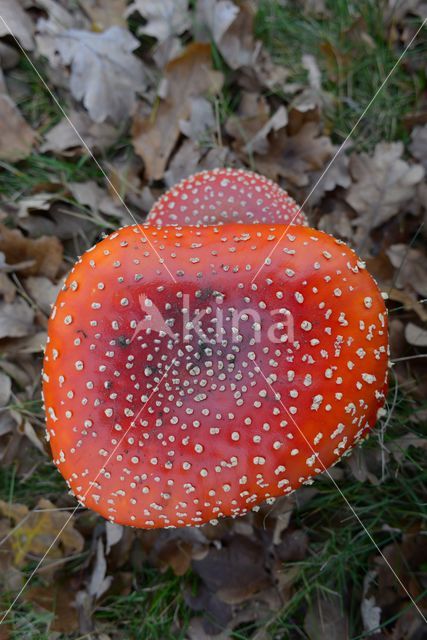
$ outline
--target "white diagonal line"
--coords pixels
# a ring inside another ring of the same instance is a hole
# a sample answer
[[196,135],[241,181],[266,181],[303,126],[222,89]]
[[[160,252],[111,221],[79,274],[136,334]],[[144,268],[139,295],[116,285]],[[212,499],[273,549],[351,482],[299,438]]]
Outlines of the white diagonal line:
[[[88,496],[103,469],[105,469],[111,459],[121,444],[131,428],[135,426],[137,420],[150,401],[154,394],[158,392],[161,384],[177,358],[174,358],[170,364],[165,370],[163,375],[158,383],[151,393],[147,400],[143,405],[122,436],[108,457],[106,461],[99,470],[96,476],[90,483],[86,491],[83,496],[83,500]],[[81,507],[78,503],[57,534],[54,539],[37,564],[3,616],[0,620],[0,625],[2,624],[36,573],[47,556],[58,540],[76,512]]]
[[253,360],[255,372],[260,373],[263,378],[273,392],[275,399],[279,402],[286,413],[293,423],[313,454],[315,455],[316,461],[319,461],[324,470],[362,528],[374,546],[385,562],[404,591],[426,624],[427,620],[422,612],[396,572],[379,547],[353,507],[340,488],[326,467],[297,423],[282,401],[279,394],[275,390],[255,360],[254,362]]
[[393,66],[363,111],[344,140],[335,153],[301,205],[286,227],[279,239],[263,262],[250,282],[254,282],[265,265],[265,261],[269,260],[286,234],[292,224],[301,212],[309,199],[316,189],[330,168],[342,151],[356,129],[384,87],[387,83],[389,79],[401,62],[409,49],[426,23],[427,18],[425,18]]
[[96,166],[100,171],[109,185],[132,220],[139,229],[158,258],[160,262],[168,273],[174,283],[177,281],[167,266],[164,260],[160,255],[149,238],[146,234],[143,227],[138,222],[120,194],[114,184],[105,171],[69,117],[53,92],[47,84],[43,77],[26,52],[12,32],[9,26],[1,14],[0,19],[3,23],[16,44],[28,62],[66,120],[77,136],[92,160]]

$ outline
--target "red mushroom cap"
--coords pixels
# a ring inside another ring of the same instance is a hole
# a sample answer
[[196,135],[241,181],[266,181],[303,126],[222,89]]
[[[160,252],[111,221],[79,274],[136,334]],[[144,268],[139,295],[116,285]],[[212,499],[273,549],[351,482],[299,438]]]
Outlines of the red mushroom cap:
[[307,226],[307,218],[293,199],[275,183],[263,176],[247,170],[228,168],[220,168],[212,170],[200,172],[185,179],[170,189],[154,204],[147,217],[147,222],[154,225],[211,225],[226,224],[235,222],[242,223],[291,224]]
[[[110,520],[142,528],[199,525],[222,516],[239,516],[264,500],[289,493],[336,461],[371,430],[384,403],[388,361],[387,319],[385,305],[376,284],[352,250],[324,233],[301,226],[233,225],[218,227],[127,227],[117,231],[89,250],[74,266],[54,306],[49,322],[43,379],[48,434],[54,461],[79,501]],[[280,245],[270,254],[283,234]]]

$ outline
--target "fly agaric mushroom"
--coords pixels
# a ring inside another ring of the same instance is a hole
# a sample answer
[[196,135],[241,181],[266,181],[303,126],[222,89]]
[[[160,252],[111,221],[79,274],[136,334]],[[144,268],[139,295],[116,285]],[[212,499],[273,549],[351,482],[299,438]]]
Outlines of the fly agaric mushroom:
[[[43,384],[47,426],[54,462],[79,501],[114,522],[145,528],[199,525],[222,516],[240,516],[266,499],[289,493],[335,462],[370,431],[382,409],[387,382],[388,349],[386,307],[375,282],[350,248],[324,233],[305,227],[234,224],[220,227],[125,227],[107,237],[80,258],[67,278],[50,316],[44,363]],[[284,234],[272,260],[270,252]],[[252,278],[263,263],[256,281]],[[173,281],[163,267],[167,264]]]
[[147,222],[154,225],[215,225],[235,222],[242,223],[254,223],[307,225],[307,218],[293,199],[275,183],[263,176],[247,170],[228,168],[218,168],[213,170],[203,171],[183,180],[169,190],[154,204],[147,217]]

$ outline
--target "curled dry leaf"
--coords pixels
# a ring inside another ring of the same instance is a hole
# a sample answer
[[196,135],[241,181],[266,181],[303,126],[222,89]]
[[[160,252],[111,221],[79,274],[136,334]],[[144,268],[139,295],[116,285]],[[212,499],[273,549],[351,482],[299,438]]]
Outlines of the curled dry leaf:
[[188,9],[188,0],[134,0],[127,9],[126,14],[128,16],[135,12],[139,13],[145,18],[147,22],[144,26],[139,28],[139,32],[153,37],[162,43],[173,36],[180,35],[191,27],[191,18]]
[[290,136],[282,130],[271,136],[269,152],[264,156],[256,155],[255,159],[257,170],[275,180],[280,176],[286,178],[296,186],[306,186],[309,182],[308,172],[319,169],[333,156],[334,148],[329,137],[319,135],[319,123],[307,122],[296,135]]
[[26,158],[31,152],[34,143],[36,139],[36,134],[23,117],[10,96],[5,93],[0,93],[0,159],[10,162],[15,162]]
[[[19,219],[22,219],[28,216],[31,211],[49,211],[53,201],[57,199],[56,193],[52,192],[37,192],[18,200],[17,207],[17,214]],[[53,184],[51,186],[53,189]]]
[[397,271],[394,286],[404,289],[408,287],[414,289],[421,297],[427,297],[427,256],[418,249],[413,249],[404,244],[396,244],[389,247],[386,251],[388,258]]
[[105,521],[106,537],[106,548],[105,552],[107,556],[110,551],[112,546],[116,545],[122,538],[124,534],[124,527],[116,523]]
[[96,599],[100,597],[110,586],[113,578],[106,575],[107,569],[107,563],[105,557],[104,547],[102,539],[100,537],[98,540],[96,557],[95,562],[88,587],[88,593]]
[[24,49],[31,51],[34,47],[33,31],[34,27],[30,18],[23,8],[18,0],[0,0],[0,15],[2,19],[0,21],[0,37],[13,35]]
[[21,275],[28,276],[39,275],[49,277],[52,281],[57,275],[62,263],[63,249],[59,240],[54,236],[45,236],[35,239],[27,238],[17,229],[12,230],[0,223],[0,251],[4,253],[8,264],[12,265],[30,261],[32,265],[20,271]]
[[209,93],[216,93],[220,90],[223,80],[222,74],[213,70],[212,66],[210,46],[201,44],[193,44],[188,46],[182,55],[168,64],[165,71],[165,77],[167,92],[165,99],[161,100],[153,115],[149,117],[141,118],[137,113],[133,125],[133,142],[136,153],[144,159],[146,175],[149,180],[155,180],[162,179],[170,156],[180,135],[180,121],[187,120],[191,112],[191,99]]
[[144,65],[132,52],[140,46],[139,41],[128,31],[118,26],[114,26],[102,33],[96,33],[75,29],[67,30],[56,38],[56,45],[63,64],[71,66],[70,87],[73,96],[78,100],[82,100],[94,122],[103,122],[109,117],[115,122],[120,123],[132,113],[135,103],[135,93],[143,90],[146,86]]
[[369,230],[380,226],[398,213],[403,206],[415,196],[415,187],[424,178],[424,168],[420,165],[411,165],[402,158],[404,148],[401,142],[390,143],[385,142],[377,144],[373,156],[364,153],[350,155],[350,172],[353,178],[354,182],[346,194],[346,200],[360,216],[355,221],[356,225]]

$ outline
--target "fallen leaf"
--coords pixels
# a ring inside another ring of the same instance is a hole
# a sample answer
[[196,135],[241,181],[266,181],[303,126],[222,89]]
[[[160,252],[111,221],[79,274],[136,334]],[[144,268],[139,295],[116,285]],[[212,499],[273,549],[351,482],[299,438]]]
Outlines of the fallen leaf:
[[40,275],[45,276],[53,280],[56,276],[62,264],[63,250],[61,243],[55,236],[45,236],[35,239],[27,238],[17,229],[12,230],[1,224],[0,225],[0,251],[4,253],[8,264],[12,265],[25,261],[31,261],[33,265],[21,270],[21,274],[25,276]]
[[368,596],[369,586],[376,578],[376,571],[369,571],[364,578],[363,597],[361,604],[361,613],[364,630],[368,635],[378,633],[380,632],[381,612],[381,608],[377,606],[375,596]]
[[181,132],[186,136],[195,142],[203,144],[207,143],[212,136],[212,133],[215,129],[216,125],[215,116],[213,110],[212,103],[204,97],[198,96],[190,99],[190,116],[188,120],[181,120],[179,123]]
[[48,278],[41,276],[37,277],[30,277],[25,280],[25,287],[36,304],[45,314],[49,316],[51,311],[51,306],[55,301],[63,282],[54,285]]
[[230,0],[202,0],[197,3],[196,24],[196,33],[198,38],[209,38],[211,35],[217,45],[230,27],[236,18],[239,12],[239,7]]
[[190,116],[191,108],[191,98],[203,95],[209,92],[216,93],[220,90],[223,80],[222,74],[212,69],[210,46],[196,43],[187,47],[182,55],[168,64],[165,71],[165,78],[167,89],[167,95],[165,99],[161,100],[153,116],[142,118],[137,114],[134,119],[133,126],[133,142],[136,153],[144,159],[146,176],[150,180],[162,179],[169,158],[175,146],[180,134],[179,122],[185,120]]
[[125,212],[122,203],[113,199],[108,191],[104,190],[94,181],[87,181],[85,182],[76,182],[68,183],[68,187],[76,201],[78,203],[87,207],[97,214],[103,213],[109,215],[121,218]]
[[23,299],[19,297],[13,303],[0,302],[0,339],[8,337],[12,338],[26,336],[33,332],[34,311],[31,308]]
[[427,310],[423,306],[417,299],[416,294],[412,293],[405,290],[400,290],[393,288],[388,292],[390,300],[392,300],[401,303],[403,308],[408,311],[414,311],[423,322],[427,322]]
[[120,541],[124,534],[124,526],[108,521],[105,522],[106,534],[106,550],[105,552],[107,556],[111,549],[111,547],[115,545]]
[[356,225],[369,230],[380,226],[398,213],[401,208],[415,196],[415,187],[424,177],[424,168],[420,165],[411,165],[401,157],[404,150],[403,144],[399,142],[388,143],[383,142],[376,145],[373,157],[365,153],[350,155],[350,172],[353,178],[354,182],[346,194],[346,200],[360,216],[354,221]]
[[210,591],[217,594],[218,598],[228,604],[239,603],[244,601],[265,587],[269,586],[271,579],[266,570],[262,550],[257,542],[243,536],[235,535],[219,549],[213,548],[206,557],[200,560],[194,560],[192,564],[193,570],[202,580]]
[[375,486],[381,483],[382,465],[381,459],[383,455],[386,463],[388,462],[389,456],[387,452],[383,451],[379,448],[373,450],[355,447],[353,450],[351,455],[345,459],[345,464],[347,465],[355,479],[359,482],[363,482],[368,481]]
[[165,172],[164,177],[166,184],[171,187],[179,182],[183,179],[197,172],[199,167],[199,163],[201,158],[202,152],[199,146],[191,140],[186,140],[181,146],[169,162],[168,168]]
[[100,537],[98,540],[96,557],[95,562],[88,586],[88,591],[89,595],[97,599],[108,590],[113,578],[112,576],[106,576],[107,566],[102,539]]
[[[353,239],[354,231],[351,224],[351,214],[352,212],[349,206],[343,200],[334,199],[332,211],[325,213],[319,220],[316,226],[318,229],[345,240]],[[319,191],[315,188],[313,195],[308,198],[308,205],[312,205],[315,204],[322,199],[322,183],[319,186]]]
[[8,70],[16,67],[20,60],[20,56],[17,50],[11,46],[0,40],[0,68],[3,70]]
[[43,442],[41,440],[38,436],[31,422],[27,419],[20,413],[14,409],[10,409],[10,413],[16,423],[16,432],[24,436],[44,455],[46,455],[46,453]]
[[259,133],[268,124],[270,117],[270,108],[265,97],[255,92],[244,91],[242,95],[238,110],[227,119],[225,127],[227,134],[235,140],[234,148],[239,151],[246,147],[251,139],[255,138]]
[[[258,621],[267,620],[271,614],[267,607],[261,605],[261,603],[256,603],[256,608],[250,602],[245,608],[237,610],[229,617],[229,621],[225,623],[227,611],[226,605],[217,600],[212,603],[212,598],[207,607],[202,607],[204,613],[204,617],[195,617],[191,620],[187,630],[188,640],[229,640],[233,637],[232,630],[240,628],[248,628],[248,622],[251,626]],[[270,640],[267,636],[260,636],[260,631],[259,629],[253,637],[254,640]],[[237,635],[242,637],[241,633]]]
[[290,563],[301,561],[306,557],[309,544],[308,536],[303,530],[293,530],[295,531],[286,530],[277,544],[275,551],[277,556],[281,562],[292,562]]
[[245,144],[244,151],[249,155],[254,153],[263,154],[267,154],[269,149],[268,136],[272,133],[274,133],[280,130],[286,126],[288,122],[288,116],[286,108],[282,105],[281,105],[274,114],[256,134]]
[[8,403],[11,393],[11,388],[12,386],[10,377],[4,373],[0,371],[0,407],[4,407]]
[[246,66],[250,66],[253,60],[255,45],[253,35],[253,12],[248,3],[238,6],[229,0],[198,0],[196,19],[200,28],[204,28],[208,30],[222,55],[227,63],[233,70]]
[[34,143],[36,139],[36,134],[23,117],[10,96],[4,93],[0,93],[0,159],[10,162],[16,162],[25,158],[30,154]]
[[143,26],[138,28],[138,32],[151,36],[162,42],[173,36],[180,35],[185,31],[189,29],[191,25],[191,19],[188,8],[188,0],[147,0],[135,0],[129,6],[126,12],[127,17],[136,11],[146,19],[147,23]]
[[411,248],[404,244],[396,244],[390,246],[386,251],[388,258],[397,271],[394,286],[402,289],[409,287],[416,291],[423,298],[427,297],[427,257],[420,250]]
[[162,42],[161,42],[156,46],[153,52],[152,56],[155,63],[158,68],[163,70],[168,63],[182,54],[183,49],[181,41],[178,37],[170,37]]
[[324,17],[330,15],[328,10],[326,6],[325,0],[304,0],[304,11],[309,14],[313,14]]
[[[41,557],[53,542],[53,545],[49,553],[49,558],[58,558],[83,551],[84,541],[82,536],[74,527],[73,519],[69,520],[69,516],[67,512],[55,510],[55,506],[48,500],[41,497],[35,509],[31,511],[23,504],[10,504],[0,499],[0,516],[11,519],[15,526],[21,524],[10,535],[11,544],[15,566],[19,567],[24,565],[28,554]],[[65,524],[66,525],[56,541],[55,538]]]
[[305,619],[304,628],[310,640],[348,640],[349,636],[348,627],[348,621],[342,605],[341,597],[333,594],[317,594],[308,609]]
[[392,441],[387,443],[387,447],[395,459],[400,465],[405,458],[407,453],[407,452],[410,447],[420,448],[427,452],[427,439],[416,435],[415,433],[408,433],[399,437]]
[[122,27],[126,27],[127,25],[124,15],[127,7],[127,0],[81,0],[80,3],[86,13],[90,18],[92,22],[92,27],[94,31],[103,31],[108,28],[115,25]]
[[[46,343],[47,335],[45,331],[38,331],[32,335],[28,335],[24,337],[6,339],[1,341],[0,348],[1,355],[33,354],[42,352]],[[28,326],[28,331],[34,331],[33,323]],[[0,322],[0,328],[2,325],[0,320]]]
[[411,142],[409,146],[409,149],[413,157],[420,161],[426,171],[427,169],[427,125],[422,126],[417,126],[412,130],[411,135]]
[[[0,588],[2,593],[11,592],[11,593],[19,591],[23,584],[24,580],[24,576],[18,568],[13,565],[13,556],[11,550],[10,535],[12,527],[10,521],[6,519],[0,519],[0,539],[2,542],[2,548],[0,554]],[[5,637],[9,640],[9,635]]]
[[275,180],[279,176],[286,178],[296,186],[306,186],[309,182],[308,172],[319,169],[333,156],[334,148],[329,137],[319,135],[319,125],[314,122],[307,122],[296,135],[290,136],[282,130],[271,136],[269,152],[264,156],[256,155],[255,159],[257,170]]
[[[421,569],[427,561],[427,543],[426,536],[421,533],[413,532],[403,535],[401,542],[396,541],[382,548],[382,554],[374,559],[378,574],[376,599],[379,606],[383,608],[392,606],[401,608],[408,603],[408,595],[401,585],[405,585],[412,599],[416,601],[419,607],[424,611],[426,604],[425,590],[422,585],[423,573]],[[389,568],[390,564],[402,582],[397,582]]]
[[2,19],[0,21],[0,37],[13,35],[19,42],[23,48],[32,51],[34,47],[33,30],[33,23],[28,15],[17,0],[0,0],[0,15]]
[[58,582],[56,579],[55,582],[46,586],[40,584],[31,586],[25,591],[25,601],[33,603],[39,607],[50,612],[55,615],[49,623],[50,633],[64,633],[68,634],[77,630],[79,626],[77,612],[75,605],[75,591],[66,581]]
[[[35,35],[36,47],[38,55],[46,58],[49,62],[51,67],[50,72],[57,76],[60,85],[66,85],[66,81],[65,74],[57,73],[61,63],[57,48],[56,38],[62,34],[68,29],[76,28],[76,12],[72,13],[66,10],[63,5],[55,0],[32,0],[48,17],[40,17],[37,22]],[[79,24],[80,27],[84,25]]]
[[135,105],[135,93],[144,90],[146,83],[144,65],[132,52],[140,46],[140,42],[128,31],[118,26],[112,26],[101,34],[75,29],[68,30],[56,37],[56,45],[63,64],[71,66],[70,87],[73,96],[78,100],[82,100],[94,122],[104,122],[109,116],[115,123],[120,123],[132,113]]
[[408,343],[415,346],[420,347],[427,347],[427,330],[420,327],[410,322],[405,326],[405,337]]
[[317,110],[319,113],[327,106],[332,105],[332,96],[323,90],[321,82],[321,73],[315,57],[310,54],[303,54],[302,59],[302,66],[308,71],[308,86],[303,87],[292,100],[289,106],[289,110],[295,110],[301,113],[305,113]]
[[58,197],[55,193],[47,192],[36,192],[26,197],[20,198],[17,204],[17,212],[18,218],[24,218],[32,211],[49,211],[53,201]]
[[[349,172],[349,158],[343,149],[336,157],[325,173],[325,168],[311,174],[310,179],[310,186],[309,190],[310,194],[309,200],[310,206],[319,203],[326,194],[333,191],[338,187],[346,189],[351,185],[351,180]],[[339,148],[335,147],[334,155]],[[312,193],[310,189],[314,189]]]
[[54,126],[45,134],[43,143],[40,147],[40,151],[43,153],[50,151],[58,154],[67,155],[71,155],[87,153],[82,141],[83,140],[91,151],[95,153],[107,150],[117,139],[119,135],[117,128],[110,124],[105,122],[99,123],[94,123],[86,112],[83,111],[71,110],[67,118],[64,117],[58,124]]
[[[6,264],[4,254],[0,254],[0,295],[4,300],[5,302],[10,303],[16,298],[17,289],[15,285],[12,281],[7,275],[7,269],[11,267]],[[22,265],[28,266],[28,263],[23,262]]]

